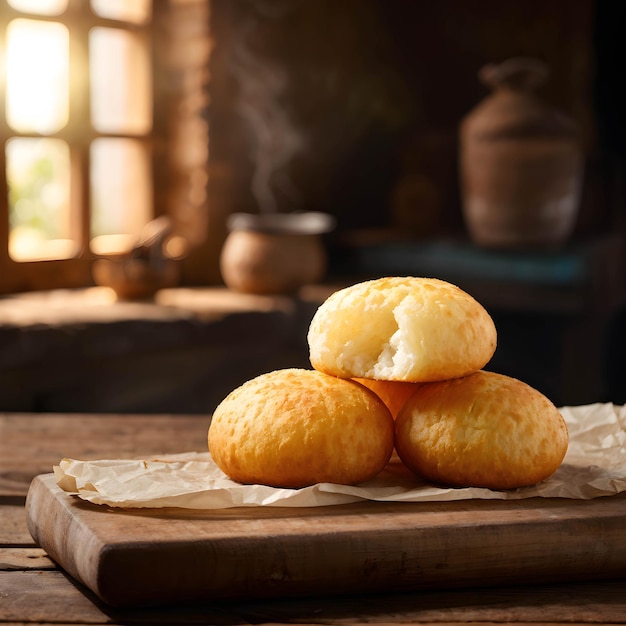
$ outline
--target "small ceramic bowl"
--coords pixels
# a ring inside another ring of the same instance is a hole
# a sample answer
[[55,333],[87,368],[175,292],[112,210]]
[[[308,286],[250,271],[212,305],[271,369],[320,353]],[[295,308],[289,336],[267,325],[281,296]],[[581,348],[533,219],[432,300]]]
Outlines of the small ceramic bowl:
[[97,259],[92,266],[92,274],[95,283],[100,286],[107,286],[114,290],[118,298],[122,300],[138,300],[151,298],[160,289],[176,286],[179,280],[179,265],[175,260],[162,259],[157,263],[152,263],[144,259],[125,258],[121,259]]

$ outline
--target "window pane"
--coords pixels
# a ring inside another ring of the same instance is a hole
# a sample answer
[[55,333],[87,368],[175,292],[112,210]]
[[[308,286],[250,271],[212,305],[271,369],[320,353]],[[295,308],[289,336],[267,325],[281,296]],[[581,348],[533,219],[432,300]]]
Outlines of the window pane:
[[90,33],[89,41],[90,51],[91,99],[91,114],[94,127],[101,132],[141,134],[150,131],[152,123],[151,101],[152,97],[152,87],[150,75],[150,62],[147,48],[139,35],[118,29],[102,28],[94,28]]
[[151,16],[152,0],[91,0],[91,6],[93,11],[102,17],[141,24],[147,22]]
[[109,254],[128,250],[139,236],[142,229],[152,218],[152,204],[150,170],[150,155],[145,146],[134,140],[111,138],[101,138],[93,142],[91,152],[91,200],[92,204],[91,247],[96,254]]
[[67,28],[59,23],[20,19],[11,21],[7,29],[7,51],[6,56],[7,88],[7,121],[14,130],[22,132],[38,132],[44,134],[57,131],[67,123],[69,106],[69,36]]
[[19,11],[43,15],[58,15],[64,12],[67,8],[68,4],[68,0],[8,0],[8,4],[15,9]]
[[72,235],[69,197],[70,181],[70,164],[69,147],[64,141],[54,139],[13,138],[6,143],[7,179],[9,190],[9,251],[12,258],[19,261],[70,257],[78,250]]

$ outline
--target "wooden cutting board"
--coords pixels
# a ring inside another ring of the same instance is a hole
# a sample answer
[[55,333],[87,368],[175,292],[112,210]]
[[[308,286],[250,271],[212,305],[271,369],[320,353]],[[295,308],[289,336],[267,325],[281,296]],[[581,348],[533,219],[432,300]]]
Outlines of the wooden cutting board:
[[262,507],[204,511],[176,509],[147,509],[121,510],[87,503],[58,489],[53,474],[37,475],[30,487],[26,505],[31,536],[59,565],[108,604],[122,607],[216,600],[293,597],[305,595],[384,592],[612,578],[626,575],[626,494],[585,501],[564,499],[480,500],[439,503],[363,503],[306,509]]

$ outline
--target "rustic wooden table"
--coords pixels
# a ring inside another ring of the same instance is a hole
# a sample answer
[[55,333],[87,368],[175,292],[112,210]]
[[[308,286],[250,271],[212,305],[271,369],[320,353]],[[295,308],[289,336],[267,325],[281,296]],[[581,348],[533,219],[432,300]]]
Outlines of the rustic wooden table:
[[35,475],[48,472],[64,456],[87,459],[140,456],[206,449],[207,416],[183,415],[123,415],[33,414],[0,414],[0,623],[81,624],[249,624],[253,623],[346,624],[353,623],[492,624],[505,622],[521,624],[626,624],[626,580],[463,590],[298,600],[242,602],[168,608],[121,610],[105,606],[89,591],[71,579],[33,541],[27,529],[24,505],[30,482]]

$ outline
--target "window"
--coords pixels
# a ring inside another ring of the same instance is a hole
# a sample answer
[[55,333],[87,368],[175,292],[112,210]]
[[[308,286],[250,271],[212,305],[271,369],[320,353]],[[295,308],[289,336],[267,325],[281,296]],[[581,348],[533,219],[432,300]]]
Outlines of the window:
[[[183,30],[209,3],[205,0],[54,0],[6,0],[0,6],[1,71],[0,106],[0,292],[87,285],[91,282],[90,265],[95,257],[128,252],[148,221],[168,210],[166,185],[169,169],[175,169],[179,188],[195,177],[206,163],[185,164],[184,150],[177,165],[167,146],[183,135],[191,117],[200,118],[199,107],[174,122],[172,112],[187,95],[184,81],[171,80],[173,71],[185,76],[184,58],[175,67],[166,51],[155,49],[183,36],[169,20],[180,13]],[[201,126],[194,141],[208,143],[206,128]],[[207,62],[208,52],[193,61],[196,65]],[[198,230],[193,224],[188,227],[198,239]]]

